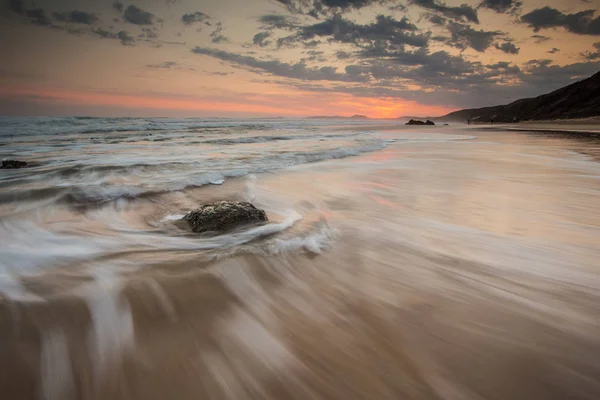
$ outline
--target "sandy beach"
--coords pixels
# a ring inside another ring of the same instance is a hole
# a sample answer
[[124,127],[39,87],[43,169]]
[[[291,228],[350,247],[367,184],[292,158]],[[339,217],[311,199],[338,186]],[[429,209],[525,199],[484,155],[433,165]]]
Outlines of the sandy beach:
[[[89,133],[68,133],[31,156],[39,166],[2,175],[3,195],[1,210],[0,392],[13,399],[352,399],[595,399],[600,395],[598,350],[600,227],[600,164],[579,151],[583,141],[476,126],[439,126],[421,129],[378,123],[344,126],[290,121],[282,125],[241,121],[224,128],[181,128],[175,132],[124,130],[118,134],[119,151]],[[269,225],[215,237],[200,237],[181,232],[172,221],[199,204],[222,199],[251,201],[269,214]],[[184,175],[189,182],[202,168],[185,164],[185,153],[208,157],[221,174],[193,187],[170,186]],[[239,161],[212,149],[225,138],[230,143],[226,154],[242,158],[247,174],[234,176]],[[141,153],[140,142],[161,139],[166,153]],[[44,192],[56,174],[72,185],[67,192]],[[10,139],[1,151],[26,152],[28,139]],[[296,162],[258,172],[274,160]],[[12,199],[5,190],[30,194]],[[97,180],[111,190],[96,191]],[[197,145],[181,137],[196,135]],[[77,161],[64,165],[65,153]]]

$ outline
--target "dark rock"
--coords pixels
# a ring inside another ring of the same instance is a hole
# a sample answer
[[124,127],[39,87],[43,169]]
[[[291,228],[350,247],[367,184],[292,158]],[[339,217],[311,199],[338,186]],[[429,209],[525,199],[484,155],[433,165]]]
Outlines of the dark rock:
[[15,160],[3,160],[0,169],[19,169],[28,165],[27,162]]
[[420,120],[411,119],[404,125],[435,125],[434,121],[428,120],[425,122],[424,122]]
[[236,228],[240,226],[268,221],[266,214],[263,210],[258,209],[250,203],[246,202],[242,202],[221,201],[219,202],[211,203],[201,206],[199,209],[192,211],[182,218],[187,221],[192,230],[197,233],[208,232],[224,232]]

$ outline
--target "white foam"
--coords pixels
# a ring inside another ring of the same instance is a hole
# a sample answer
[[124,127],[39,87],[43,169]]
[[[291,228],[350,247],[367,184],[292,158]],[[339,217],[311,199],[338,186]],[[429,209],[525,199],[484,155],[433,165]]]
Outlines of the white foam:
[[0,236],[2,243],[0,250],[0,272],[22,274],[35,273],[41,270],[63,264],[68,264],[87,259],[104,252],[117,244],[114,240],[106,240],[98,237],[93,238],[57,233],[38,225],[32,221],[6,221],[0,222]]
[[169,214],[163,218],[163,221],[175,221],[180,220],[187,214]]
[[129,303],[121,297],[120,292],[121,286],[117,275],[109,269],[96,267],[89,272],[95,277],[96,289],[83,292],[83,296],[87,303],[91,316],[92,325],[88,333],[88,347],[92,361],[97,385],[103,377],[107,369],[119,361],[123,353],[134,346],[134,329],[133,320]]
[[275,239],[268,247],[268,251],[272,254],[279,254],[285,252],[297,251],[302,249],[316,254],[320,254],[329,246],[334,235],[335,231],[326,225],[322,225],[316,232],[303,236],[294,237],[286,239]]

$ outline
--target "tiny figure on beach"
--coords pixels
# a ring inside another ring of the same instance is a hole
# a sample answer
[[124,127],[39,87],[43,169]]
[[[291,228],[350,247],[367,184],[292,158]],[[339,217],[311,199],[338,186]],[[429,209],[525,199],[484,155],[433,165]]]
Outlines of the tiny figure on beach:
[[468,125],[470,125],[471,121],[471,120],[469,117],[467,121]]

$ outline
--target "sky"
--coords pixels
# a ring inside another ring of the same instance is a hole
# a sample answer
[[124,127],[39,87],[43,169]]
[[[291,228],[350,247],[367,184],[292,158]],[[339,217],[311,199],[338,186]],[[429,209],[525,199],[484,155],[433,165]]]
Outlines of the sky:
[[0,0],[0,116],[47,115],[191,117],[302,117],[314,115],[366,115],[373,118],[391,118],[403,116],[439,116],[458,109],[501,104],[546,93],[600,71],[600,0],[143,0]]

